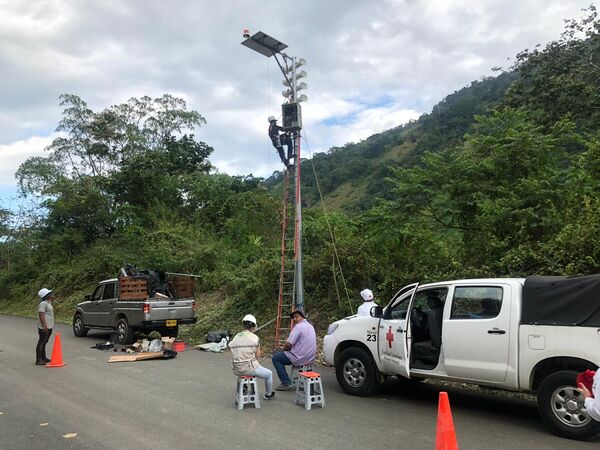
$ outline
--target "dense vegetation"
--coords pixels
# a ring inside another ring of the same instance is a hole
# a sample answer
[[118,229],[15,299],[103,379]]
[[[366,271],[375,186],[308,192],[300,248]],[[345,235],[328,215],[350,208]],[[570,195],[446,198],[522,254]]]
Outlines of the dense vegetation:
[[[320,327],[358,306],[358,290],[369,285],[382,302],[403,283],[461,277],[589,274],[600,270],[600,23],[592,6],[584,20],[568,22],[562,38],[541,48],[521,52],[510,72],[477,82],[453,94],[418,121],[330,151],[303,162],[307,208],[304,227],[306,297],[308,311]],[[95,113],[76,95],[63,95],[64,116],[58,128],[64,134],[48,147],[48,157],[28,159],[17,172],[21,192],[39,206],[18,215],[1,210],[0,278],[5,294],[0,302],[0,312],[33,314],[36,289],[49,285],[59,292],[58,314],[68,321],[73,307],[98,279],[113,276],[125,261],[140,266],[200,274],[200,324],[191,332],[200,335],[210,328],[231,327],[246,312],[254,312],[262,323],[274,316],[277,290],[279,234],[277,175],[266,181],[250,177],[232,177],[212,172],[208,158],[213,148],[186,133],[205,120],[179,99],[166,95],[158,99],[140,98]],[[318,207],[313,164],[330,211],[326,217]],[[329,234],[330,226],[335,237],[335,249]]]

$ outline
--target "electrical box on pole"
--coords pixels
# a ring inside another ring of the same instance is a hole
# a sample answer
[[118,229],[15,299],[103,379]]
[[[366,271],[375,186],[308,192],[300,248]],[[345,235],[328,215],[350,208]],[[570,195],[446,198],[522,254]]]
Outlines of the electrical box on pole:
[[301,107],[299,103],[288,103],[282,105],[282,124],[284,131],[297,131],[302,129],[302,122]]

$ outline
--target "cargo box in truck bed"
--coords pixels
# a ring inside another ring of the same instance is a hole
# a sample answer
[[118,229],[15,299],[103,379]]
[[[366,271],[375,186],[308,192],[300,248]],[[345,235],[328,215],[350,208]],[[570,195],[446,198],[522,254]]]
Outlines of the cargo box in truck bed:
[[[147,277],[137,276],[131,277],[119,277],[118,282],[119,300],[144,300],[149,297],[148,286],[148,281]],[[178,275],[179,276],[167,277],[167,283],[169,291],[173,298],[194,298],[194,279],[188,276]]]

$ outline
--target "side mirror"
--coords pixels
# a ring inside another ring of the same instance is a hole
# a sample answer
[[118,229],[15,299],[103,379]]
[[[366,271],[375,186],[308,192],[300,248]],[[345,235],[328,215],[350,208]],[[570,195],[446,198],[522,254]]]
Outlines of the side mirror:
[[90,301],[91,297],[91,295],[89,294],[84,296],[84,301]]
[[379,306],[373,306],[370,311],[370,313],[371,317],[376,318],[382,318],[383,316],[383,307]]

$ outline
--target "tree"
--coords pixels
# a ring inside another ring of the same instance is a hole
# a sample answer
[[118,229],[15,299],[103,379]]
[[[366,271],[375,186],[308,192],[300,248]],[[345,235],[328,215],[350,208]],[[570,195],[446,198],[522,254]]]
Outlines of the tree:
[[587,131],[595,130],[600,117],[600,86],[598,82],[600,75],[600,23],[595,6],[591,5],[586,11],[587,16],[579,20],[568,20],[564,31],[560,39],[551,42],[544,47],[537,47],[533,50],[526,49],[518,54],[513,69],[519,74],[520,78],[509,90],[504,104],[514,107],[525,107],[532,112],[532,116],[539,123],[549,127],[566,115],[570,116],[580,129]]
[[70,94],[63,94],[60,98],[60,105],[66,108],[56,130],[61,134],[46,149],[49,153],[48,157],[37,157],[29,159],[18,169],[17,176],[22,194],[55,195],[53,187],[61,177],[76,179],[86,176],[99,177],[106,177],[118,170],[125,161],[148,152],[165,152],[172,146],[176,135],[205,123],[205,119],[195,111],[189,111],[184,100],[167,94],[155,99],[146,96],[139,99],[131,98],[126,103],[112,106],[98,113],[93,112],[80,97]]
[[461,240],[464,261],[471,267],[487,267],[489,271],[499,274],[521,273],[536,269],[539,265],[540,245],[552,237],[561,228],[566,186],[570,167],[567,149],[580,144],[572,122],[565,120],[559,122],[547,133],[529,117],[526,111],[504,108],[494,112],[489,116],[478,116],[475,132],[466,136],[464,145],[438,153],[425,154],[423,167],[399,170],[394,180],[397,199],[388,203],[387,208],[397,212],[401,219],[413,223],[423,222]]
[[149,97],[133,98],[123,104],[115,105],[97,113],[91,110],[84,101],[75,95],[66,94],[61,96],[61,104],[65,108],[57,129],[60,134],[47,148],[49,156],[30,158],[19,167],[17,177],[21,193],[40,197],[41,205],[47,209],[46,233],[62,233],[73,249],[88,244],[98,238],[112,234],[117,228],[139,220],[148,226],[147,210],[152,204],[164,202],[175,208],[182,204],[187,192],[185,176],[199,172],[207,173],[211,167],[208,158],[213,149],[202,142],[196,141],[191,134],[181,134],[206,122],[198,112],[188,110],[184,100],[168,95],[153,99]]

